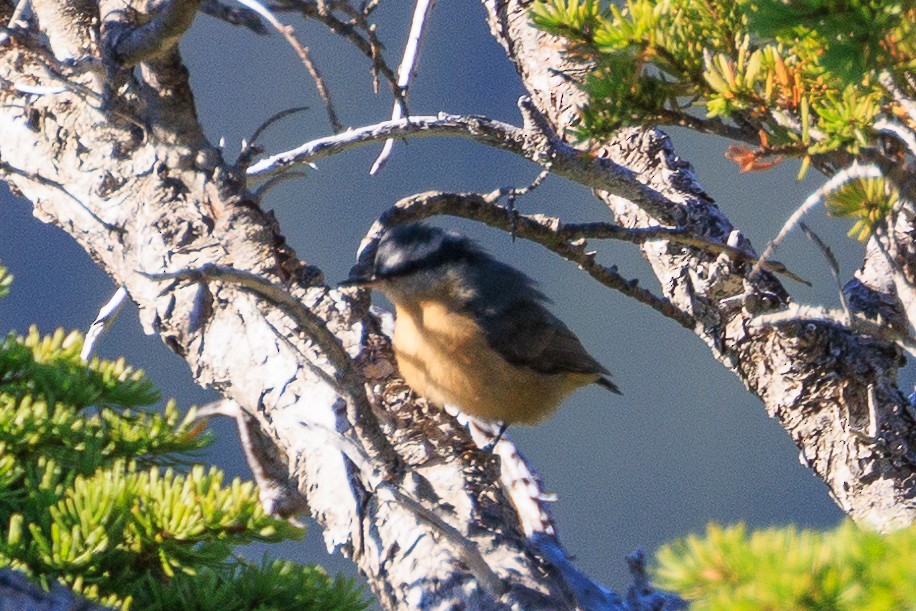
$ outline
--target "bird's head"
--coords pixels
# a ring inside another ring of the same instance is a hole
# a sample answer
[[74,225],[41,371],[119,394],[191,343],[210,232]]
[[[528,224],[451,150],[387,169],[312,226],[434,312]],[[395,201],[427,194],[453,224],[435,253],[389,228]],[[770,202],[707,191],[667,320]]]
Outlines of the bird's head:
[[420,223],[413,223],[392,228],[385,232],[379,241],[374,259],[368,268],[351,274],[340,286],[361,286],[379,289],[397,304],[426,299],[444,299],[458,297],[455,292],[468,283],[461,281],[469,276],[469,269],[493,260],[474,241],[460,234]]

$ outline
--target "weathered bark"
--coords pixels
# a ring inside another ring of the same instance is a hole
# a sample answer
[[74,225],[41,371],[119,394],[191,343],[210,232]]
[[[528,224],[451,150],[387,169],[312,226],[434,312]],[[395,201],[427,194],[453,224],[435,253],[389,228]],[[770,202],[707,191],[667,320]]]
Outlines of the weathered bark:
[[[639,578],[625,599],[584,579],[567,560],[554,535],[551,520],[523,475],[513,474],[480,450],[454,418],[411,396],[395,372],[390,345],[364,295],[329,290],[319,270],[295,258],[273,218],[247,190],[243,171],[226,164],[205,138],[196,117],[185,68],[170,42],[189,19],[164,19],[167,41],[155,45],[156,26],[135,31],[122,4],[34,1],[37,22],[0,48],[0,170],[9,184],[33,202],[36,215],[67,230],[130,295],[148,332],[157,334],[188,363],[197,381],[222,391],[240,410],[239,420],[252,441],[265,505],[286,515],[307,508],[323,527],[326,542],[355,561],[384,606],[391,608],[660,608],[677,600],[652,592]],[[821,323],[753,329],[752,317],[787,303],[785,291],[768,275],[748,279],[748,262],[655,240],[643,247],[673,307],[696,322],[695,331],[782,422],[841,504],[856,519],[885,528],[913,521],[913,422],[893,377],[902,360],[895,347]],[[623,226],[682,226],[704,237],[749,247],[697,185],[688,165],[676,158],[666,137],[656,130],[627,130],[603,149],[611,162],[602,183],[613,192],[598,192]],[[563,57],[560,42],[531,28],[523,2],[485,2],[494,35],[506,48],[547,125],[527,131],[549,141],[548,132],[562,134],[574,120],[580,93],[561,75],[583,69]],[[866,437],[870,387],[880,419],[874,438]],[[142,60],[133,76],[119,62],[119,43],[131,48],[125,57]],[[504,463],[526,469],[510,444],[498,445]],[[546,140],[541,163],[572,150]],[[48,87],[43,95],[28,94],[38,86]],[[45,49],[39,26],[53,46]]]
[[[857,522],[884,530],[910,525],[916,516],[916,429],[912,407],[897,386],[896,374],[905,361],[896,347],[835,325],[801,321],[786,327],[753,326],[753,317],[785,306],[789,301],[786,291],[769,276],[749,277],[750,265],[708,252],[661,241],[641,247],[670,302],[696,319],[695,333],[711,348],[714,357],[736,373],[749,390],[761,398],[768,413],[777,418],[799,447],[802,460],[826,483],[837,504]],[[669,199],[668,206],[649,208],[606,192],[596,191],[622,226],[637,227],[664,225],[683,228],[712,240],[750,246],[700,188],[688,164],[676,156],[667,136],[657,130],[626,129],[600,147],[597,153],[634,171],[637,178]],[[534,29],[526,12],[529,0],[485,0],[493,33],[512,57],[532,98],[560,135],[577,122],[577,107],[585,101],[583,95],[567,77],[581,75],[589,68],[563,55],[562,41]],[[903,253],[896,263],[905,269],[912,260],[912,234],[898,230],[895,235]],[[895,294],[883,291],[893,310],[900,307]]]

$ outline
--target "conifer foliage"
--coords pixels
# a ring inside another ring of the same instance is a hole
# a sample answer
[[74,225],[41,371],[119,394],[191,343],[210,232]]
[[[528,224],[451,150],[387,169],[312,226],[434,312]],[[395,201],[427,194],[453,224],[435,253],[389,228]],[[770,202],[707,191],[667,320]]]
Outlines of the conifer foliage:
[[[270,542],[302,537],[301,529],[264,513],[254,484],[236,479],[225,485],[222,471],[189,462],[211,441],[191,409],[184,416],[171,400],[160,413],[149,409],[161,397],[148,378],[121,360],[81,360],[82,334],[59,331],[45,337],[33,328],[24,336],[10,335],[0,342],[0,566],[22,571],[46,588],[58,582],[90,599],[122,609],[364,609],[363,593],[349,580],[329,578],[320,568],[278,561],[252,565],[234,554],[234,547],[255,541]],[[7,295],[12,277],[0,267],[0,297]]]
[[829,609],[834,611],[916,609],[916,583],[912,576],[912,568],[916,563],[916,526],[884,535],[863,530],[848,521],[834,530],[823,532],[791,528],[767,529],[749,533],[743,525],[724,527],[710,525],[704,536],[690,536],[667,545],[659,551],[655,571],[658,585],[679,592],[691,601],[691,608],[699,610],[786,609],[804,610]]
[[841,196],[824,199],[830,213],[855,219],[850,234],[864,241],[900,196],[896,176],[916,129],[911,103],[916,93],[916,4],[894,0],[628,0],[620,5],[592,0],[541,0],[532,7],[535,24],[568,40],[568,52],[591,62],[594,67],[579,83],[590,96],[576,134],[582,139],[600,140],[625,125],[678,125],[740,141],[727,154],[744,171],[766,170],[787,157],[801,158],[800,178],[812,164],[831,176],[854,163],[875,165],[878,176],[864,177],[853,171]]
[[[916,134],[916,3],[896,0],[632,0],[610,3],[597,0],[538,0],[530,15],[538,26],[567,40],[566,52],[592,67],[583,75],[570,75],[588,95],[575,133],[582,142],[599,143],[621,127],[632,125],[677,125],[738,141],[727,154],[743,171],[765,171],[790,156],[801,160],[800,178],[812,165],[831,179],[804,204],[823,202],[830,213],[855,220],[849,234],[864,242],[886,228],[893,211],[906,209],[911,215]],[[847,523],[829,532],[804,531],[791,527],[748,532],[744,526],[709,526],[705,536],[689,536],[661,548],[654,569],[657,586],[681,593],[695,609],[916,609],[916,585],[911,574],[916,562],[916,526],[883,535]]]

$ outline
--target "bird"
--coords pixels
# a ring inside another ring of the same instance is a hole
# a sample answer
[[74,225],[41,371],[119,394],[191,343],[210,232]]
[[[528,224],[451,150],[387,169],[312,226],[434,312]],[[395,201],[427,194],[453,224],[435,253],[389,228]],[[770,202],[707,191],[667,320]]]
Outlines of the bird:
[[570,393],[593,382],[616,394],[622,394],[606,369],[586,351],[578,337],[547,308],[549,301],[534,280],[515,268],[498,260],[467,236],[423,223],[412,223],[391,227],[381,235],[372,264],[355,267],[342,287],[368,287],[381,291],[396,308],[392,343],[399,371],[412,390],[438,406],[451,405],[476,418],[501,425],[497,442],[510,424],[535,424],[549,417]]

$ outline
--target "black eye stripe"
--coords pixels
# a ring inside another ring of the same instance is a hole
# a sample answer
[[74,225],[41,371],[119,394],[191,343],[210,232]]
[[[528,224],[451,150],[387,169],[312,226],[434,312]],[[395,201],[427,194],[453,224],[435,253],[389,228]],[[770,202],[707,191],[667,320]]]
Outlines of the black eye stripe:
[[394,228],[380,242],[375,261],[375,276],[382,279],[389,279],[406,276],[421,270],[432,270],[445,264],[489,260],[489,256],[484,252],[471,240],[458,234],[449,233],[437,228],[419,224],[414,224]]

